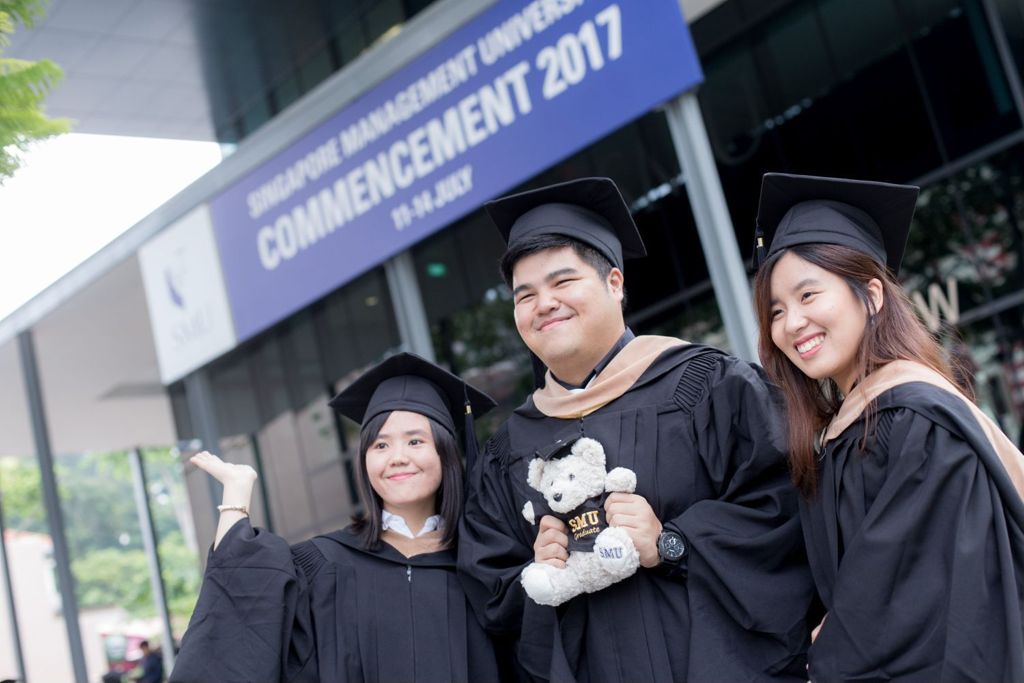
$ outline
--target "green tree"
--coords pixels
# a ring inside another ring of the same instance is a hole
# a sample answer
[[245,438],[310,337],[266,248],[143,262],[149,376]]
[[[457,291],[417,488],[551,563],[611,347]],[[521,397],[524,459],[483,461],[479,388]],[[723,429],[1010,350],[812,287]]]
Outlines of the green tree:
[[8,46],[17,24],[29,27],[43,14],[45,0],[0,0],[0,184],[15,173],[20,164],[21,155],[32,142],[50,137],[67,131],[70,126],[69,120],[48,118],[43,111],[43,101],[63,74],[61,68],[48,60],[32,61],[3,57],[1,52]]
[[[104,548],[91,551],[72,562],[80,606],[84,608],[118,605],[137,617],[155,616],[155,612],[149,574],[148,562],[143,550],[131,548]],[[179,627],[184,627],[194,608],[200,580],[195,554],[187,548],[179,531],[174,531],[159,543],[159,552],[169,611]]]
[[49,533],[42,495],[40,472],[35,463],[13,457],[0,458],[0,487],[2,498],[4,520],[6,528],[47,534]]

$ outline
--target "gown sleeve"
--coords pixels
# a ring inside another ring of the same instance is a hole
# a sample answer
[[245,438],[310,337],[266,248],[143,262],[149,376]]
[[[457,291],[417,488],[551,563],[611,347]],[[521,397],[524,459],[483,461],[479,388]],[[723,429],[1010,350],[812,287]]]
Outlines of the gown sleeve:
[[509,447],[506,427],[502,427],[487,443],[482,455],[473,467],[459,538],[458,569],[469,600],[486,630],[495,635],[519,635],[524,604],[524,593],[519,580],[522,569],[533,559],[532,544],[534,539],[522,535],[521,510],[517,508],[511,496],[504,464],[507,460]]
[[700,653],[728,651],[719,648],[731,643],[759,670],[802,674],[808,638],[807,615],[814,593],[799,522],[797,494],[790,480],[786,461],[784,417],[779,393],[758,367],[729,356],[716,358],[703,387],[681,383],[676,401],[692,411],[695,449],[713,495],[694,504],[664,525],[682,534],[688,547],[684,568],[695,622],[691,634],[691,673],[698,678],[706,674],[713,678],[720,663],[700,661]]
[[533,560],[533,537],[524,533],[526,523],[512,497],[506,469],[510,453],[507,427],[503,426],[488,442],[470,472],[468,491],[459,537],[458,572],[468,600],[479,622],[491,637],[503,675],[509,680],[526,680],[543,677],[550,667],[552,642],[557,633],[557,619],[555,610],[527,600],[519,578],[523,568]]
[[[1006,511],[992,473],[965,434],[953,424],[942,425],[911,409],[901,408],[879,412],[875,451],[865,454],[847,443],[845,455],[831,446],[825,456],[854,462],[864,481],[873,475],[882,482],[865,508],[863,493],[845,477],[837,499],[840,523],[848,527],[828,606],[830,612],[809,654],[811,679],[815,681],[1024,681],[1021,578],[1023,561],[1021,528]],[[858,507],[864,519],[850,519]]]
[[[316,671],[315,647],[309,601],[308,583],[302,565],[311,566],[308,558],[298,558],[285,540],[262,529],[254,529],[247,518],[232,526],[215,551],[211,550],[199,597],[170,678],[171,683],[216,682],[221,683],[294,681],[304,672]],[[299,553],[309,554],[313,544],[296,545]]]

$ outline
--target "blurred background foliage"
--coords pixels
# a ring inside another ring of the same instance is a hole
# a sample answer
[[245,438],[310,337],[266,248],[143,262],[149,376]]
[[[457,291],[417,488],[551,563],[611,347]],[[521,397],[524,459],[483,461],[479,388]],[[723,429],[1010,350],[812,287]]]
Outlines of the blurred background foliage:
[[[82,608],[121,606],[134,617],[151,617],[156,615],[133,492],[131,469],[127,451],[63,456],[56,458],[55,467],[79,604]],[[199,589],[200,577],[194,540],[186,538],[182,530],[191,528],[182,479],[175,474],[178,463],[171,449],[148,449],[143,452],[151,509],[157,534],[162,573],[170,611],[175,622],[188,622]],[[34,459],[7,457],[0,459],[0,490],[3,496],[4,519],[8,529],[48,534],[48,527],[43,503],[39,468]]]

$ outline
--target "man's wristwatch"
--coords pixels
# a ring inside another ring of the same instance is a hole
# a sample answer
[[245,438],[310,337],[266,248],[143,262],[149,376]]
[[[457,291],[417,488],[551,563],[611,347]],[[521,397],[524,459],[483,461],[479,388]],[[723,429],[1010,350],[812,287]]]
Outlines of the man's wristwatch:
[[672,565],[678,564],[682,559],[686,552],[686,546],[681,535],[673,531],[663,530],[658,538],[657,545],[658,555],[661,562]]

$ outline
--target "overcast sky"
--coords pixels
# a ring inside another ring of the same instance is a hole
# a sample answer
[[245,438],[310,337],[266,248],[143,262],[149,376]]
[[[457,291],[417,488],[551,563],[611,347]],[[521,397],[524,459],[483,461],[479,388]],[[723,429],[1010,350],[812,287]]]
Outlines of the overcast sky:
[[76,134],[70,134],[35,145],[19,172],[0,187],[0,321],[170,198],[220,161],[220,149],[216,143]]

